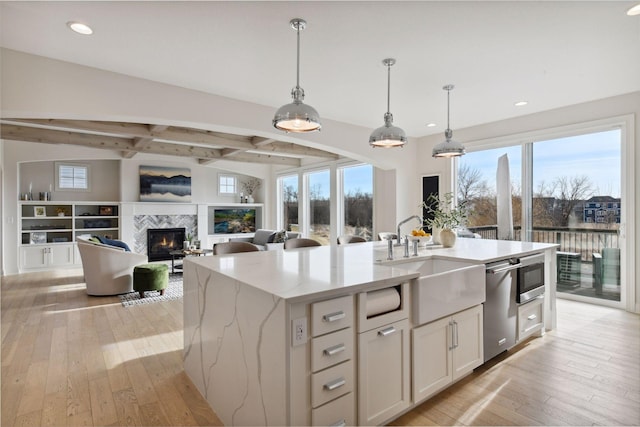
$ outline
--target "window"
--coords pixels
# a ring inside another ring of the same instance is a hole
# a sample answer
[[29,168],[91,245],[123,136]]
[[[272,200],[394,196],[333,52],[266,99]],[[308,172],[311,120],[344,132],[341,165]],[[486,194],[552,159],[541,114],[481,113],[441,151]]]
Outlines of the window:
[[56,169],[56,191],[85,191],[89,190],[89,166],[84,164],[55,163]]
[[306,199],[308,208],[309,216],[308,228],[309,232],[309,237],[316,240],[325,245],[330,243],[330,216],[331,212],[330,199],[330,175],[329,170],[322,170],[306,174],[307,192],[308,194]]
[[[550,139],[521,136],[522,143],[495,148],[497,144],[480,151],[471,152],[458,160],[458,198],[467,201],[471,209],[468,226],[484,238],[500,238],[500,222],[496,214],[496,159],[502,153],[508,153],[511,173],[513,220],[513,238],[517,240],[555,243],[559,244],[558,253],[571,253],[577,256],[579,274],[569,277],[559,275],[557,286],[558,295],[568,296],[573,299],[622,301],[620,259],[624,259],[623,237],[619,232],[622,210],[626,200],[622,190],[623,151],[623,131],[621,126],[590,126],[589,133],[577,128],[554,133],[557,137]],[[605,254],[616,259],[603,261]]]
[[237,194],[237,178],[232,175],[219,175],[218,178],[219,184],[218,188],[219,190],[219,194]]
[[[474,232],[479,234],[484,238],[513,240],[519,238],[513,233],[520,228],[522,207],[521,184],[521,175],[522,151],[520,146],[509,146],[468,153],[459,159],[458,170],[458,203],[466,201],[469,211],[467,226]],[[510,200],[512,215],[509,222],[509,217],[501,217],[499,222],[497,212],[498,196],[497,173],[499,157],[506,155],[508,160],[510,180],[510,194],[504,194],[505,200]]]
[[341,179],[342,203],[342,213],[339,218],[342,218],[342,231],[338,234],[345,234],[361,236],[368,240],[372,240],[373,226],[373,167],[370,165],[345,166],[338,170],[338,174]]
[[297,171],[281,175],[277,179],[277,225],[287,230],[299,231],[306,237],[312,238],[325,245],[335,242],[339,234],[356,234],[372,241],[373,223],[373,165],[338,162],[327,164],[322,168],[314,167],[302,168]]
[[299,226],[298,181],[298,174],[294,175],[284,176],[278,179],[278,195],[279,215],[280,219],[279,223],[282,224],[284,229],[288,231],[300,231]]

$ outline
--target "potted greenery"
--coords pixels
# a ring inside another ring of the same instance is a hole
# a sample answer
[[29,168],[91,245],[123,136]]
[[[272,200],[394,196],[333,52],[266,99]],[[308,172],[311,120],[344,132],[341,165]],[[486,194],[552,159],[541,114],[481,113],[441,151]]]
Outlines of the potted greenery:
[[433,238],[435,243],[441,243],[445,247],[452,247],[455,245],[456,235],[454,229],[466,222],[468,213],[465,200],[454,207],[454,194],[450,192],[445,194],[440,198],[435,194],[431,194],[426,201],[422,201],[422,206],[426,211],[429,217],[425,220],[425,224],[432,229]]

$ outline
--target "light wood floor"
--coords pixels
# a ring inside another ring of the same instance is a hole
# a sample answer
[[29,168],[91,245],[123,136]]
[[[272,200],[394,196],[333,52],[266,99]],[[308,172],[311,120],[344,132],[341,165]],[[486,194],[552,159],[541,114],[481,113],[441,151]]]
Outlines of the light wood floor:
[[[70,272],[31,274],[3,278],[1,286],[2,391],[1,426],[76,425],[94,426],[149,425],[221,425],[220,421],[208,407],[182,369],[182,302],[176,301],[123,308],[117,297],[90,297],[85,294],[80,270]],[[613,309],[560,300],[558,304],[559,326],[557,330],[527,342],[504,357],[498,357],[458,383],[396,420],[395,425],[640,425],[640,316]]]

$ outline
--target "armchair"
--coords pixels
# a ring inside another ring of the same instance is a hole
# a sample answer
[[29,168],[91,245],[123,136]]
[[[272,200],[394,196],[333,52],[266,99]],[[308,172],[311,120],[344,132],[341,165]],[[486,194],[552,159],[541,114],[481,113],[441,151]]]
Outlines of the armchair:
[[87,291],[87,294],[95,296],[114,295],[133,292],[133,270],[136,265],[147,263],[147,256],[131,252],[127,252],[121,248],[91,241],[84,237],[76,237],[79,252],[81,257]]

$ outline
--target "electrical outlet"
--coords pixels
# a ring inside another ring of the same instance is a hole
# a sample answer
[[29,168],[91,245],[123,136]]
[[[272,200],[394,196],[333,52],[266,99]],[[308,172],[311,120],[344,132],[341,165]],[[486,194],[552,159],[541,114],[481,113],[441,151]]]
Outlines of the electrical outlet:
[[292,324],[292,345],[295,346],[301,345],[307,342],[307,320],[306,316],[301,318],[293,319]]

